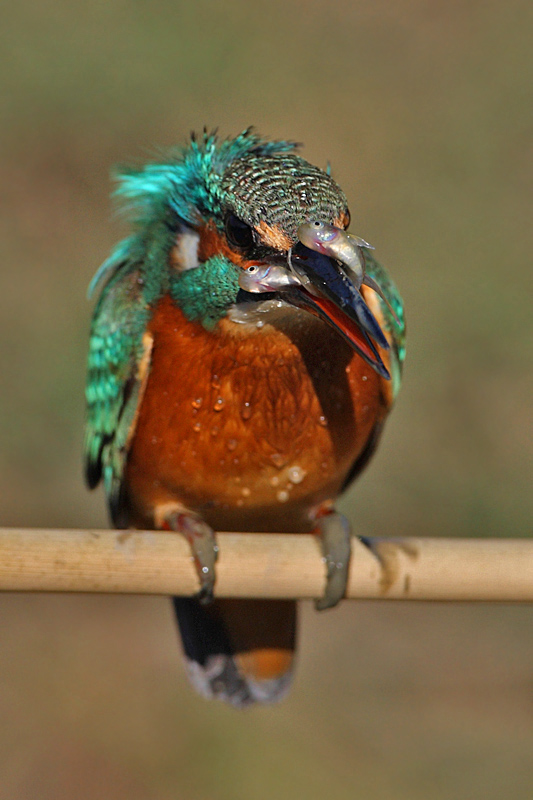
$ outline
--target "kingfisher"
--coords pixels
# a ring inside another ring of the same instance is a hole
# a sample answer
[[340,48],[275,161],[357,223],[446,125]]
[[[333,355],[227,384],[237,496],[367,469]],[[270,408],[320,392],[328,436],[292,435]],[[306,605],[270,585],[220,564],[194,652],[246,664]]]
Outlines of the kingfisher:
[[363,238],[348,232],[350,214],[345,194],[329,173],[303,160],[294,141],[268,141],[249,128],[234,138],[221,139],[216,132],[193,135],[186,145],[142,166],[116,170],[117,196],[131,220],[131,234],[120,242],[94,276],[89,293],[103,285],[92,317],[86,395],[85,476],[90,489],[103,482],[114,527],[168,531],[187,537],[200,582],[197,596],[173,598],[189,679],[203,696],[222,699],[235,707],[277,701],[287,694],[293,674],[298,608],[295,600],[222,599],[214,597],[217,552],[216,531],[315,532],[325,562],[325,590],[315,603],[319,610],[334,606],[345,594],[351,537],[349,521],[334,509],[335,500],[369,462],[399,388],[404,352],[404,313],[398,290]]

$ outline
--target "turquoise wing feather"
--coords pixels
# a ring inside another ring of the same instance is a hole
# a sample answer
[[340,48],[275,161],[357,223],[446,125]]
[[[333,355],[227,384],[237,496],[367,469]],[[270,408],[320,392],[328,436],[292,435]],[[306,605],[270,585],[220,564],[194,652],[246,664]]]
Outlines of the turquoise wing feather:
[[113,265],[113,273],[104,288],[95,309],[91,325],[86,392],[85,472],[88,485],[92,489],[103,478],[114,525],[121,526],[121,492],[124,464],[145,379],[149,371],[150,342],[145,333],[150,311],[143,297],[139,266],[126,261]]

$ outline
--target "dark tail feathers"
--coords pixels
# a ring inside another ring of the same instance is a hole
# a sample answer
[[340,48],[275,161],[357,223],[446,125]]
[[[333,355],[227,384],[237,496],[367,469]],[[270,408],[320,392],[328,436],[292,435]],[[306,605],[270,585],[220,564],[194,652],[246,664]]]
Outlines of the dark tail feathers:
[[275,600],[218,600],[207,606],[202,605],[195,599],[177,597],[173,600],[183,645],[188,675],[195,689],[205,697],[221,699],[236,707],[245,707],[256,702],[269,703],[281,700],[289,690],[292,676],[296,631],[296,605],[295,601]]

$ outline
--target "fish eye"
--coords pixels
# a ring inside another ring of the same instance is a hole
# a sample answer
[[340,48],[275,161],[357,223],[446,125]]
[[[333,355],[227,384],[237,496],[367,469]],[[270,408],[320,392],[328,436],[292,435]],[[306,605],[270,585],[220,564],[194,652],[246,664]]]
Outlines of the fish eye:
[[259,269],[258,265],[251,265],[245,269],[246,273],[251,274],[255,274],[258,270]]
[[248,250],[253,246],[254,240],[252,230],[249,225],[242,221],[237,216],[230,212],[226,215],[225,222],[225,231],[228,242],[234,247],[240,250]]

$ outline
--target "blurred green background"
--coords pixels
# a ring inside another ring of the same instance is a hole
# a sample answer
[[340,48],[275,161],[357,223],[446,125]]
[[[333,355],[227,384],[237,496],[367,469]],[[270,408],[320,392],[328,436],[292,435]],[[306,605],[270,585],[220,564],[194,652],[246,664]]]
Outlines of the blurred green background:
[[[267,4],[130,0],[76,4],[61,0],[3,5],[0,35],[1,153],[0,432],[0,524],[16,526],[106,526],[103,495],[84,490],[80,464],[85,356],[90,308],[84,292],[92,274],[124,229],[110,214],[108,172],[114,162],[143,159],[157,147],[184,142],[190,130],[217,126],[228,136],[253,123],[264,135],[302,140],[309,161],[331,167],[351,202],[352,230],[371,241],[403,291],[410,334],[404,387],[373,465],[342,503],[361,534],[528,536],[532,526],[533,273],[531,269],[532,101],[532,3],[459,0],[358,0],[351,2],[276,0]],[[529,608],[352,603],[320,616],[304,603],[299,668],[293,692],[282,706],[240,713],[197,699],[183,677],[169,603],[162,598],[1,596],[2,642],[0,650],[0,800],[127,800],[264,800],[268,798],[401,799],[533,797],[533,649]]]

